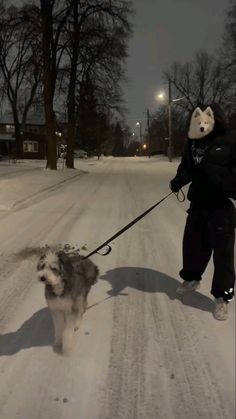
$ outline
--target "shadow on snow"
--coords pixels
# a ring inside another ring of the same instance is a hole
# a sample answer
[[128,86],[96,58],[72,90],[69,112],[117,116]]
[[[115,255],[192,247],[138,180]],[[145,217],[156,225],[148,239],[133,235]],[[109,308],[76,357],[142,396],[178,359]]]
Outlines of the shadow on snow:
[[[168,296],[171,300],[179,299],[185,305],[190,306],[205,311],[212,312],[213,308],[213,300],[199,292],[188,293],[180,298],[176,295],[176,291],[179,281],[163,273],[154,270],[135,267],[123,267],[110,270],[100,278],[109,282],[112,288],[107,293],[108,297],[88,307],[89,310],[102,303],[109,298],[115,297],[121,295],[126,296],[130,295],[126,292],[122,292],[128,288],[132,288],[145,293],[163,293]],[[13,355],[21,350],[33,347],[52,346],[53,342],[53,324],[49,310],[46,307],[34,313],[28,320],[27,319],[17,331],[0,335],[0,355]]]

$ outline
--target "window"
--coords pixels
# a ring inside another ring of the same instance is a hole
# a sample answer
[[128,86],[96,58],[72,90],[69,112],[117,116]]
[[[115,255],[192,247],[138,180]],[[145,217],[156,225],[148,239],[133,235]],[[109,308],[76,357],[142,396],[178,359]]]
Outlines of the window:
[[15,128],[14,125],[6,124],[6,132],[10,133],[14,133],[15,132]]
[[34,152],[32,153],[36,152],[37,154],[38,150],[38,142],[36,141],[30,141],[28,140],[23,142],[23,151],[27,153],[28,152]]

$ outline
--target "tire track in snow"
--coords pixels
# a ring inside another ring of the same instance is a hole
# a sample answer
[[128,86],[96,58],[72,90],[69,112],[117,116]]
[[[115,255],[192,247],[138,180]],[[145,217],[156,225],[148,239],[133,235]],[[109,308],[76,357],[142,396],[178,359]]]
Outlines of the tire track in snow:
[[[124,419],[122,418],[137,419],[145,416],[140,416],[143,408],[145,383],[144,365],[145,363],[145,348],[143,344],[146,334],[144,324],[144,302],[142,296],[135,295],[129,297],[129,305],[122,297],[116,297],[114,303],[113,319],[114,329],[111,342],[111,349],[107,385],[107,395],[104,406],[100,415],[100,419]],[[137,313],[137,306],[141,312]]]
[[219,377],[212,369],[207,359],[207,354],[203,353],[200,348],[204,345],[204,338],[208,338],[200,332],[201,322],[190,316],[184,314],[183,307],[176,302],[168,303],[163,299],[159,299],[157,295],[151,295],[152,316],[152,323],[150,327],[154,333],[155,343],[158,347],[165,373],[167,377],[174,377],[168,381],[168,397],[174,413],[172,417],[176,419],[189,418],[197,419],[198,417],[213,419],[233,419],[233,407],[227,399],[226,388],[224,395],[219,384]]

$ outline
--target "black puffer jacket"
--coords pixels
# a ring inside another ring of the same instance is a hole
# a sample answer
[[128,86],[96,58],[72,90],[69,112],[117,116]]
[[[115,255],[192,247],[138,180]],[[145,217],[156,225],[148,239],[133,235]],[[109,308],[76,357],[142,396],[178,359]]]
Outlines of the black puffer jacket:
[[[193,203],[204,205],[208,205],[220,203],[228,198],[236,199],[236,131],[228,131],[217,123],[216,128],[210,135],[200,140],[192,140],[188,139],[181,162],[177,170],[177,174],[171,182],[171,186],[172,190],[177,190],[191,182],[188,193],[188,199]],[[193,157],[193,146],[204,145],[200,143],[205,143],[206,149],[204,156],[199,164],[195,164]]]

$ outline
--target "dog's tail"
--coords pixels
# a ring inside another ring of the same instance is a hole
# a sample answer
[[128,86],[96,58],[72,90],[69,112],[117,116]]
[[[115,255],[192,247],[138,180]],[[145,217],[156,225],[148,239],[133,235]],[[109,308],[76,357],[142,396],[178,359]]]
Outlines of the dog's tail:
[[97,281],[99,274],[99,270],[98,268],[91,260],[87,259],[82,259],[79,264],[79,270],[82,274],[86,280],[87,284],[91,286],[95,284]]

